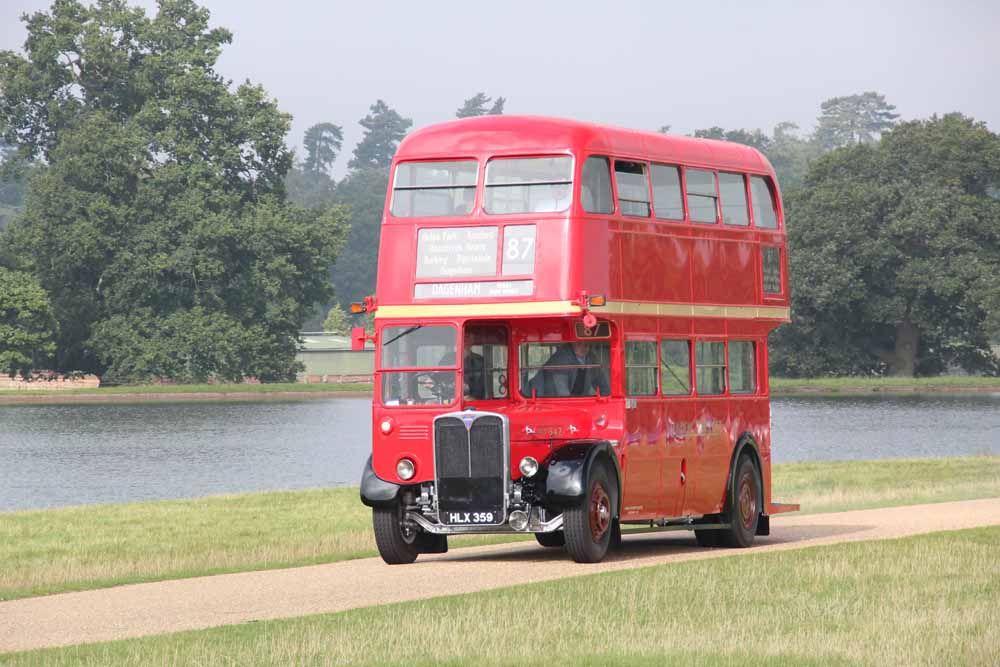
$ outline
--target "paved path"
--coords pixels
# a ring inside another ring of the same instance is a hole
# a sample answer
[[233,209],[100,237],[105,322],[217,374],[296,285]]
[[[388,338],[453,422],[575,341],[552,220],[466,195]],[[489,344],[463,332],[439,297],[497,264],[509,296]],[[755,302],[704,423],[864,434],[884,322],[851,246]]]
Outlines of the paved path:
[[603,563],[588,565],[574,564],[562,550],[543,548],[527,543],[461,549],[440,556],[422,556],[414,565],[386,567],[379,559],[365,559],[315,566],[185,579],[39,597],[0,603],[0,652],[119,639],[260,620],[328,612],[562,578],[697,559],[725,557],[851,541],[885,539],[930,532],[1000,524],[1000,498],[978,500],[804,516],[785,515],[772,518],[772,536],[757,539],[759,546],[746,550],[710,549],[697,548],[692,533],[658,533],[626,538],[622,550],[612,553]]

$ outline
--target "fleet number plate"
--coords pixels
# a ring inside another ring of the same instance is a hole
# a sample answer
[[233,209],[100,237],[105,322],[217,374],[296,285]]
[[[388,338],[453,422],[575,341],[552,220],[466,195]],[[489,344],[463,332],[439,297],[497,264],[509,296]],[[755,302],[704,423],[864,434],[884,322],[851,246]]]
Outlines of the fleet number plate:
[[443,518],[444,522],[452,525],[459,524],[494,524],[499,523],[499,513],[490,511],[484,512],[460,512],[448,511],[443,513]]

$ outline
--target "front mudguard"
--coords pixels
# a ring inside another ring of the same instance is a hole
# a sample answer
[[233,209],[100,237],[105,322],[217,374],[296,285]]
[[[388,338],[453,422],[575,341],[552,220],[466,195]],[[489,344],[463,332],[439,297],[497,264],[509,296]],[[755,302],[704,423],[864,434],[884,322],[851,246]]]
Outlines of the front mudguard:
[[[618,487],[619,506],[621,495],[621,471],[611,441],[596,440],[574,442],[560,448],[554,452],[547,463],[545,495],[546,504],[563,507],[576,505],[584,498],[591,469],[596,460],[606,458],[611,462]],[[615,507],[615,514],[618,514],[620,507]]]
[[361,482],[360,495],[362,503],[370,507],[392,507],[396,502],[401,486],[381,479],[374,473],[371,456],[369,456],[364,468]]

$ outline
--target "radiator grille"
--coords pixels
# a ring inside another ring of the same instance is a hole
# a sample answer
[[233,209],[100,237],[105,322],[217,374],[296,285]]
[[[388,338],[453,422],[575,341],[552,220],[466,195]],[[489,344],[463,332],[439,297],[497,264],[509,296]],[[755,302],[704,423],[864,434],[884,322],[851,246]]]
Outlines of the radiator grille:
[[439,516],[443,522],[450,522],[449,513],[493,513],[496,525],[504,521],[507,468],[507,452],[502,418],[489,414],[476,417],[465,412],[461,417],[472,420],[468,429],[462,418],[449,416],[439,417],[434,424],[435,470]]

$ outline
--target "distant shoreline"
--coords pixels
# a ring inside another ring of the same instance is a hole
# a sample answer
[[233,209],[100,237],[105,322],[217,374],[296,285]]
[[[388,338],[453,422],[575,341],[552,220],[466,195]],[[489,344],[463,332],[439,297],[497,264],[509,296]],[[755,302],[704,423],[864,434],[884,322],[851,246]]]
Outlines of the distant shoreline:
[[[372,397],[373,387],[365,384],[335,385],[277,384],[273,385],[178,385],[119,387],[91,390],[74,390],[64,391],[40,390],[0,391],[0,405],[23,404],[60,404],[105,402],[126,403],[198,401],[208,402],[297,400]],[[953,394],[987,393],[1000,392],[1000,378],[978,377],[949,377],[939,378],[860,378],[798,379],[771,378],[771,397],[799,396]]]

